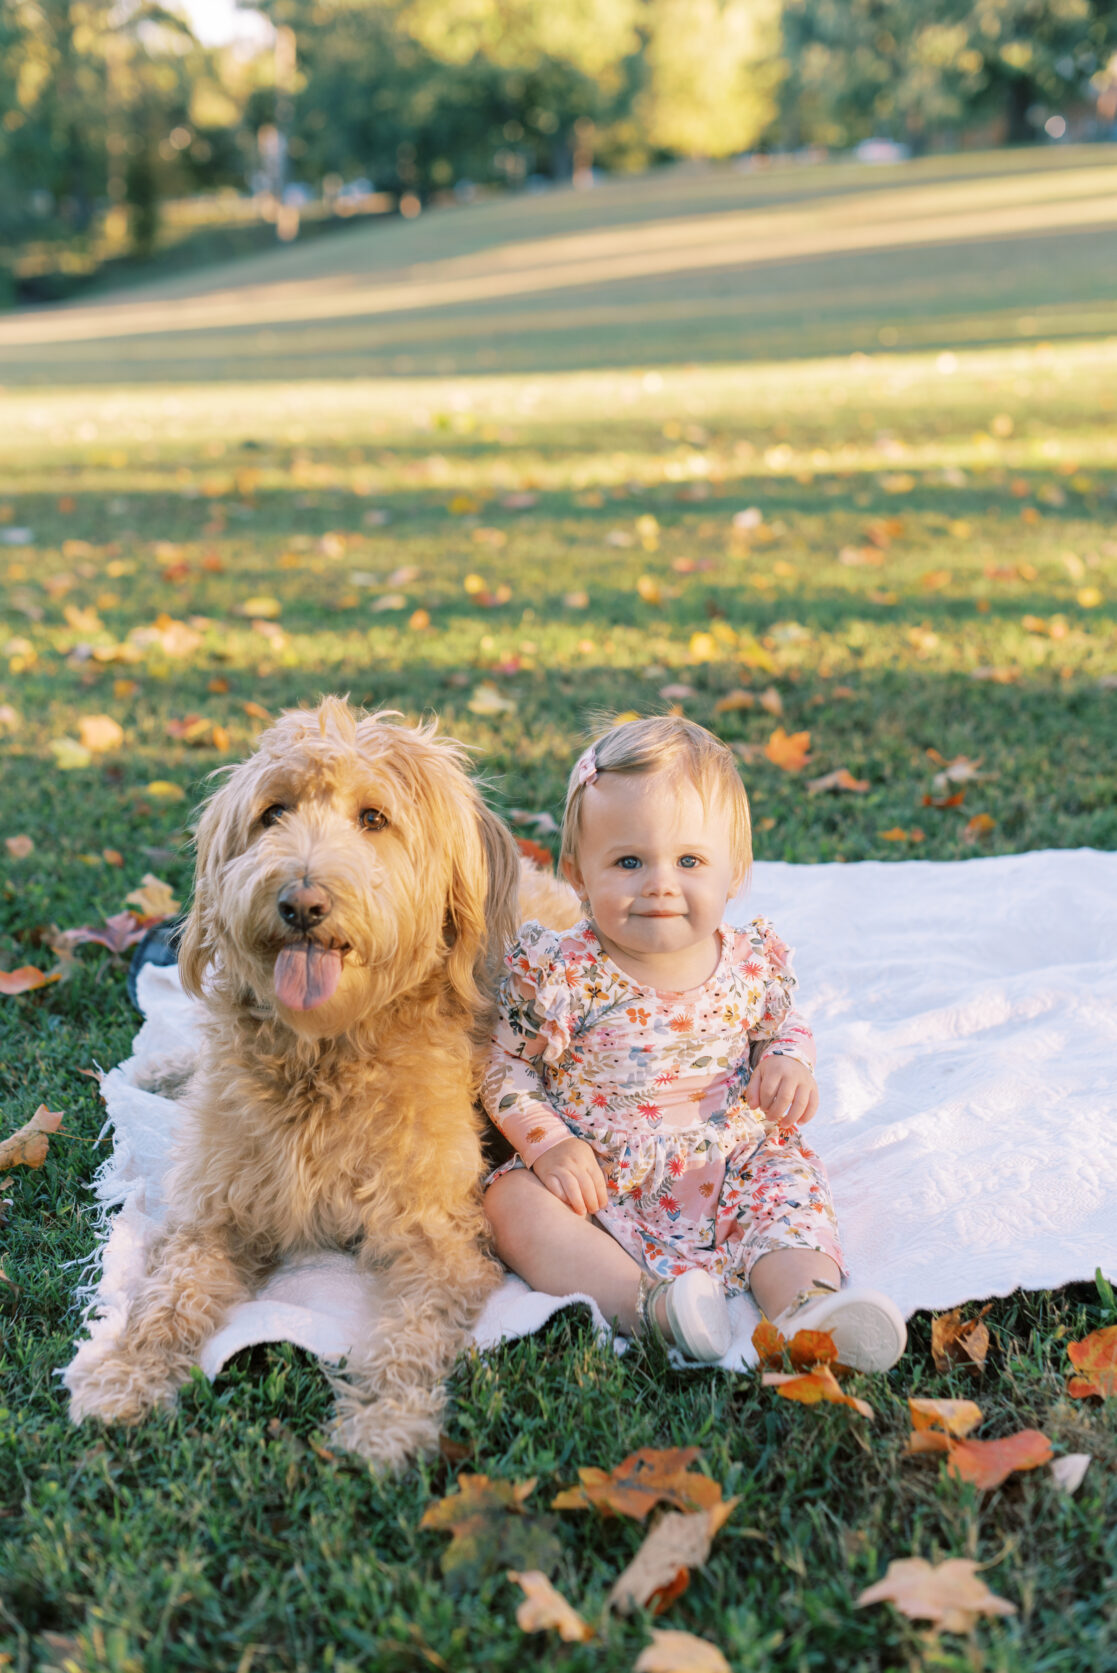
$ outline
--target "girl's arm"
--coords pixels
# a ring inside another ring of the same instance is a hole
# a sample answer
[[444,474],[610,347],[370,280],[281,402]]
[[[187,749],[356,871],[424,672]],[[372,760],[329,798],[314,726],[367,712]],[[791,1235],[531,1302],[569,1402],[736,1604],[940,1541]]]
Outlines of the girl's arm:
[[776,1056],[793,1058],[813,1072],[816,1060],[815,1043],[811,1029],[802,1014],[789,1008],[778,1026],[778,1031],[768,1036],[760,1028],[753,1031],[751,1037],[753,1043],[750,1055],[754,1069],[765,1058]]
[[481,1088],[481,1101],[489,1117],[509,1141],[528,1167],[551,1148],[571,1137],[570,1131],[550,1102],[542,1079],[532,1059],[540,1055],[545,1044],[541,1035],[523,1037],[514,1032],[502,1013],[495,1032]]

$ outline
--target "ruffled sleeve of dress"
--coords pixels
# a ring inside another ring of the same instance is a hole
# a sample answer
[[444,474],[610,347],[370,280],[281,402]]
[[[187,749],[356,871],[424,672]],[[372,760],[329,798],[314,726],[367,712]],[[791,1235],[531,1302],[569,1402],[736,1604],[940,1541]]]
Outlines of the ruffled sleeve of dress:
[[766,1056],[777,1055],[793,1057],[813,1072],[816,1058],[813,1036],[805,1018],[794,1009],[793,996],[797,981],[792,968],[790,953],[767,918],[756,918],[744,931],[754,956],[759,958],[764,968],[765,989],[761,1016],[750,1032],[753,1068]]
[[533,921],[523,925],[505,960],[505,971],[499,990],[499,1013],[480,1093],[485,1111],[529,1167],[548,1150],[572,1135],[548,1096],[541,1070],[543,1065],[558,1062],[569,1047],[573,1028],[572,999],[559,935]]

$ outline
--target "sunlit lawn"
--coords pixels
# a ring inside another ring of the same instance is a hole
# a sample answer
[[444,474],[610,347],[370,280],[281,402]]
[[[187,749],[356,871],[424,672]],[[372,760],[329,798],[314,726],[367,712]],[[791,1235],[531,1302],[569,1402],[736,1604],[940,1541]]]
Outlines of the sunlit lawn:
[[[1117,461],[1112,229],[1066,225],[1067,210],[1112,187],[1105,153],[1047,158],[1032,178],[1017,159],[923,165],[901,180],[834,171],[611,190],[612,216],[573,196],[481,208],[320,244],[263,266],[194,282],[231,299],[219,333],[165,301],[160,335],[96,307],[0,320],[0,573],[4,586],[3,832],[33,838],[34,854],[5,864],[0,967],[52,962],[44,934],[116,911],[148,870],[187,893],[189,810],[207,771],[246,752],[268,713],[328,691],[441,719],[472,745],[499,808],[556,813],[571,757],[599,716],[678,705],[740,747],[762,858],[810,861],[966,856],[1117,842],[1114,764]],[[8,1298],[0,1556],[0,1642],[21,1666],[224,1668],[519,1667],[514,1591],[497,1575],[454,1600],[441,1591],[438,1537],[415,1529],[442,1465],[386,1486],[302,1446],[328,1409],[323,1379],[293,1351],[246,1354],[212,1392],[195,1387],[177,1418],[129,1435],[69,1429],[55,1376],[77,1328],[69,1297],[95,1238],[86,1184],[103,1151],[95,1086],[78,1071],[123,1057],[133,1029],[119,964],[87,947],[71,981],[2,1004],[5,1131],[46,1100],[71,1130],[40,1174],[17,1174],[0,1249],[19,1294]],[[747,1379],[676,1376],[636,1354],[617,1364],[576,1320],[462,1368],[451,1427],[483,1472],[540,1478],[540,1502],[585,1463],[613,1464],[638,1445],[694,1442],[742,1505],[671,1619],[720,1641],[735,1668],[1080,1668],[1114,1662],[1112,1476],[1099,1464],[1073,1502],[1031,1477],[982,1499],[900,1459],[906,1392],[970,1392],[931,1370],[924,1321],[901,1371],[862,1388],[881,1412],[870,1440],[846,1414],[778,1408]],[[1115,1460],[1112,1419],[1062,1399],[1063,1341],[1103,1320],[1093,1289],[997,1302],[986,1434],[1037,1425],[1062,1449]],[[906,1553],[979,1556],[1021,1615],[980,1630],[981,1651],[935,1650],[885,1611],[854,1612],[855,1593]],[[701,251],[746,240],[745,220],[796,197],[811,243],[774,266],[681,261],[627,287],[609,269],[651,251]],[[562,1588],[595,1609],[636,1534],[615,1524],[567,1526]],[[893,216],[856,255],[829,252],[820,228],[870,226],[869,196],[903,192],[906,226],[969,215],[932,246],[898,247]],[[572,1668],[629,1668],[646,1635],[638,1623],[610,1626],[606,1644],[545,1652]],[[120,722],[123,746],[65,771],[50,749],[100,713]],[[960,807],[926,806],[936,771],[959,756],[981,763]],[[762,753],[776,727],[811,734],[805,769],[785,773]],[[1007,202],[1035,224],[983,238],[973,219]],[[532,274],[530,304],[483,299],[509,271]],[[807,782],[844,765],[867,792],[810,794]],[[546,236],[583,240],[546,288]],[[191,748],[167,729],[194,716],[213,724]],[[399,319],[376,311],[399,283],[416,286]],[[466,277],[482,299],[438,289]],[[518,208],[534,253],[514,245]],[[66,1653],[41,1634],[79,1639]]]

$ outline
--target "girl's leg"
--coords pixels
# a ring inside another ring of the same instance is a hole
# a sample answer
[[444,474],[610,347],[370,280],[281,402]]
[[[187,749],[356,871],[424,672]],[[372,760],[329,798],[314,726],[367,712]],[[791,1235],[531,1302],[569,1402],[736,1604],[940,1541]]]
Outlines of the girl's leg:
[[768,1319],[774,1319],[790,1306],[800,1292],[810,1288],[821,1279],[838,1288],[841,1283],[841,1272],[836,1262],[821,1251],[795,1247],[772,1250],[755,1261],[749,1276],[749,1287],[757,1304]]
[[604,1229],[575,1213],[526,1168],[515,1168],[497,1178],[485,1193],[484,1206],[493,1229],[495,1248],[506,1264],[536,1290],[552,1294],[582,1292],[593,1297],[606,1320],[613,1321],[624,1334],[631,1335],[636,1327],[636,1305],[642,1268]]

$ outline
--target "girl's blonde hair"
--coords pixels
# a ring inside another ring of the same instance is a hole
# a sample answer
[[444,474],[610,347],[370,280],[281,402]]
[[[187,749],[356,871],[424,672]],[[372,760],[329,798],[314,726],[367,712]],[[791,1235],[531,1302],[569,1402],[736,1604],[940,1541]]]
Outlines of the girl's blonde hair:
[[664,771],[693,784],[705,806],[717,803],[729,810],[732,858],[735,872],[746,881],[752,862],[751,821],[748,800],[731,751],[707,729],[681,716],[659,716],[623,722],[610,728],[581,756],[570,774],[562,826],[560,864],[577,858],[584,792],[592,777],[603,773],[640,774]]

